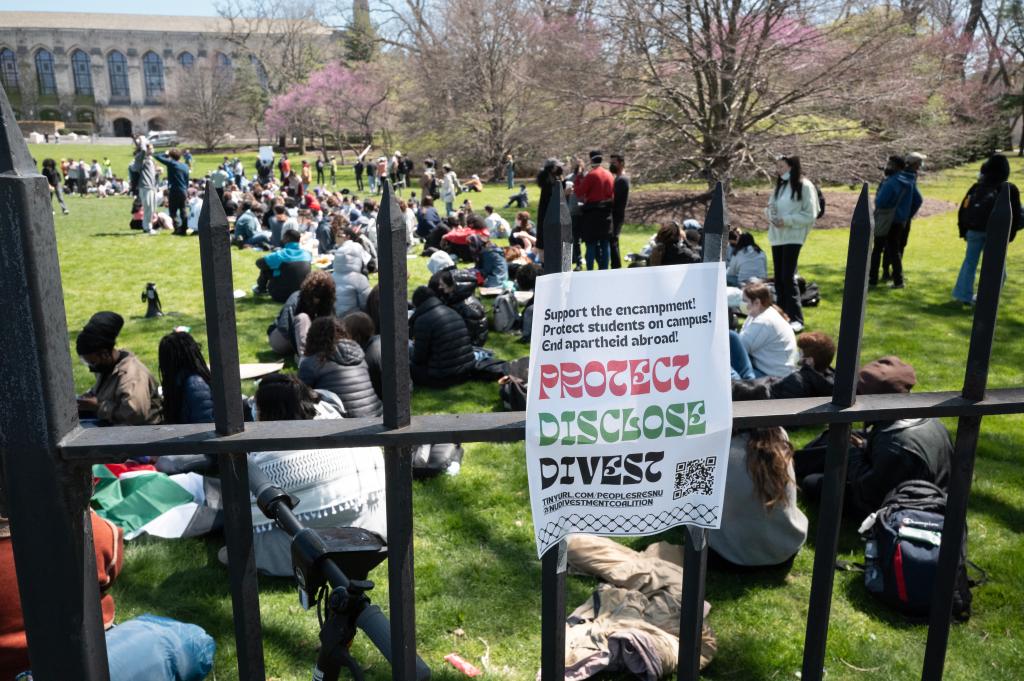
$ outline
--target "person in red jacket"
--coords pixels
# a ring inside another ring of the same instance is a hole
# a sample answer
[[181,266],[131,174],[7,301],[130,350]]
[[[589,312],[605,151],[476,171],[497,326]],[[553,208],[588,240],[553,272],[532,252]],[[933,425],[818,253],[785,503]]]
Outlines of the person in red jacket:
[[[15,573],[15,565],[9,525],[6,518],[0,518],[0,679],[7,680],[30,668],[26,636],[17,581]],[[123,532],[119,527],[90,511],[104,629],[113,626],[115,610],[113,596],[107,592],[116,578],[120,573],[123,563]]]
[[602,166],[603,159],[600,151],[591,151],[590,156],[591,170],[575,183],[574,191],[581,205],[582,215],[581,236],[586,245],[586,255],[587,269],[592,271],[595,260],[600,270],[609,268],[610,252],[610,241],[612,234],[612,210],[614,194],[614,178],[611,172]]

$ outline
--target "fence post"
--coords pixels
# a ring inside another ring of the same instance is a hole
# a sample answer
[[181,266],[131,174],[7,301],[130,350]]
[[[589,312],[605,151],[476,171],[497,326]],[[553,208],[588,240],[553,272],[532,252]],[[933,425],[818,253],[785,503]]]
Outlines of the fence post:
[[[229,229],[223,206],[212,183],[208,181],[199,221],[200,256],[207,331],[207,347],[210,361],[216,432],[221,435],[231,435],[244,430]],[[224,510],[224,523],[235,630],[235,641],[239,678],[245,681],[262,681],[265,677],[257,577],[252,537],[252,523],[246,454],[240,453],[218,455]]]
[[[704,528],[686,527],[684,534],[683,586],[680,617],[679,644],[677,678],[681,681],[695,681],[699,678],[703,627],[703,609],[705,592],[707,561],[707,532]],[[727,235],[729,222],[723,183],[717,182],[712,199],[705,217],[703,243],[703,261],[708,263],[723,261],[728,242]]]
[[[834,574],[846,481],[851,424],[830,424],[827,448],[806,631],[802,675],[804,681],[820,681],[823,677],[828,628],[834,581]],[[868,265],[873,232],[873,220],[868,185],[864,183],[852,219],[850,232],[832,404],[841,408],[851,407],[855,402],[864,314],[866,309]]]
[[[383,180],[384,184],[377,220],[377,234],[379,261],[380,310],[382,351],[383,425],[389,428],[401,428],[409,425],[411,418],[407,307],[407,229],[389,180]],[[392,651],[392,675],[396,681],[416,678],[415,613],[413,538],[412,449],[407,447],[386,447],[385,451],[386,503],[388,538],[389,589]]]
[[0,361],[0,450],[19,592],[34,678],[44,681],[107,681],[108,667],[88,506],[92,489],[91,466],[62,462],[58,442],[78,425],[61,279],[48,183],[36,170],[4,90],[0,87],[0,299],[4,301],[7,323],[0,325],[0,346],[6,349]]
[[[566,541],[562,540],[548,550],[542,557],[542,620],[541,681],[563,681],[565,660],[565,571]],[[544,236],[544,275],[570,271],[573,245],[571,221],[562,183],[553,179],[551,196],[541,225]]]
[[[939,681],[943,675],[955,586],[966,525],[967,508],[981,424],[981,416],[959,417],[953,457],[943,532],[931,610],[922,677],[923,681]],[[986,239],[962,395],[965,400],[978,401],[984,399],[986,388],[1008,242],[1013,220],[1009,188],[1004,184],[987,224]]]

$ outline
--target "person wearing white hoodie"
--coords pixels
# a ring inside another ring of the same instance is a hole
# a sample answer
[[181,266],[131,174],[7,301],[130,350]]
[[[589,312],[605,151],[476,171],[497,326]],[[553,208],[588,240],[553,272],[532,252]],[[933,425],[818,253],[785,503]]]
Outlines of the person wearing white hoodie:
[[803,177],[800,159],[796,156],[779,156],[776,162],[777,179],[775,188],[770,196],[766,214],[769,224],[769,242],[771,246],[776,293],[779,305],[788,316],[795,332],[803,331],[804,323],[798,291],[794,281],[801,248],[814,225],[819,209],[817,190],[811,182]]
[[335,316],[340,319],[349,313],[355,311],[365,311],[369,294],[371,289],[367,276],[363,272],[363,248],[354,241],[345,241],[334,251],[333,272],[336,293],[335,306]]
[[739,336],[753,369],[755,376],[785,377],[797,369],[800,356],[795,333],[777,307],[772,304],[771,293],[766,283],[748,284],[743,290],[743,301],[746,307],[748,316]]

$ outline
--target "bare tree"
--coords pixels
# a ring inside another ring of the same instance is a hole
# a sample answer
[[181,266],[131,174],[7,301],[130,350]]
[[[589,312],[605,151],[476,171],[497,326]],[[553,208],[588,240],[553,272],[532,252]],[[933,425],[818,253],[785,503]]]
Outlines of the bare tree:
[[237,88],[235,79],[230,71],[207,60],[199,60],[193,66],[181,70],[175,84],[177,95],[170,100],[168,115],[183,136],[197,140],[210,150],[224,140],[237,121],[235,109]]

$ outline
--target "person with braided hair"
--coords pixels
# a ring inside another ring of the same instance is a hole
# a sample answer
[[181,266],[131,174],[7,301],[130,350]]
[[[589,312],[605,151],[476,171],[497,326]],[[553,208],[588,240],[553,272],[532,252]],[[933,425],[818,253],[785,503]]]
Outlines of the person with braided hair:
[[211,373],[196,341],[188,332],[174,331],[161,338],[158,351],[159,367],[163,395],[165,422],[181,424],[192,423],[212,423],[214,419],[212,396],[210,385]]

